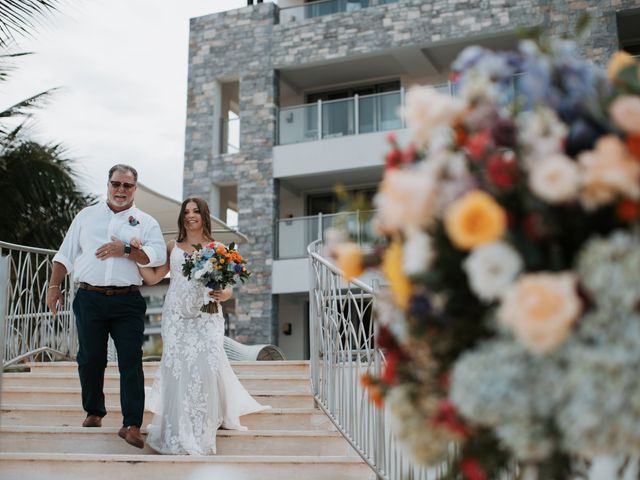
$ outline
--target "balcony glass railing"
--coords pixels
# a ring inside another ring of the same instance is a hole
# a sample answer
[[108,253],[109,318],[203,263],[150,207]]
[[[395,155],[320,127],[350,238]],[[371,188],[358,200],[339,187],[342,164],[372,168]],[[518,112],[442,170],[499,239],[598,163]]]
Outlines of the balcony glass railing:
[[276,225],[277,245],[276,259],[289,259],[306,257],[309,243],[322,237],[325,230],[332,227],[338,227],[348,232],[350,236],[359,242],[365,240],[375,238],[371,223],[373,211],[356,211],[354,212],[343,212],[335,214],[322,214],[313,216],[297,217],[278,220]]
[[369,0],[320,0],[322,1],[310,2],[303,5],[281,8],[279,14],[279,21],[283,24],[302,20],[336,13],[356,11],[369,6]]
[[[365,96],[356,95],[346,99],[327,101],[319,101],[315,103],[281,108],[279,112],[279,120],[278,127],[279,139],[278,144],[283,145],[364,133],[377,132],[403,128],[404,124],[399,112],[404,105],[405,91],[401,90]],[[454,96],[458,94],[459,84],[450,82],[428,86],[441,93]],[[512,94],[517,94],[523,79],[523,74],[515,74],[512,80]]]
[[330,138],[402,128],[402,121],[399,115],[398,110],[402,103],[403,91],[397,91],[364,96],[356,96],[345,99],[328,101],[318,101],[317,103],[281,108],[279,112],[279,144],[283,145]]

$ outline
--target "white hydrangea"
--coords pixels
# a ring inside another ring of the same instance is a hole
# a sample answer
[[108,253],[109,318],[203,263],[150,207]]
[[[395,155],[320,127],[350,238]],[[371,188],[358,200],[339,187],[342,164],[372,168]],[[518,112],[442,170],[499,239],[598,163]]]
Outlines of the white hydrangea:
[[432,244],[432,240],[430,236],[422,231],[417,229],[412,229],[407,232],[407,238],[404,243],[403,260],[403,268],[406,275],[411,276],[419,275],[426,272],[432,264],[435,253]]
[[523,260],[517,251],[506,242],[499,241],[479,246],[474,249],[463,263],[463,268],[467,274],[471,290],[481,299],[487,302],[497,299],[504,289],[512,283],[523,267]]
[[531,170],[529,178],[529,185],[533,193],[543,200],[553,204],[576,200],[578,193],[580,184],[579,169],[578,164],[563,154],[552,154],[547,158],[530,166]]

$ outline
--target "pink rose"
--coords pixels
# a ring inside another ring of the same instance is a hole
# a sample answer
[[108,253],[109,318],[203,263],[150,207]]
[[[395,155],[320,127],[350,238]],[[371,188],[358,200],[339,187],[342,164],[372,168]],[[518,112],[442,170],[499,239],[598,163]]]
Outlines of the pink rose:
[[623,95],[616,98],[609,107],[609,112],[614,122],[627,134],[636,135],[640,134],[640,97],[633,95]]

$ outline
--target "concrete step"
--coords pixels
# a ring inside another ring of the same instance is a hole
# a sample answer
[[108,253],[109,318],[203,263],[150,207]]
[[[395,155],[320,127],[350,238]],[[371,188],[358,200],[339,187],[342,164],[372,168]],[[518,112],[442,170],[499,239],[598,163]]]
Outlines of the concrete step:
[[[79,404],[67,405],[47,405],[3,404],[0,408],[0,425],[4,427],[9,426],[40,426],[44,427],[63,426],[80,426],[86,415]],[[314,408],[273,408],[267,411],[241,416],[241,423],[252,430],[288,430],[292,431],[307,430],[319,430],[332,431],[336,429],[327,416],[319,410]],[[121,427],[122,417],[119,406],[109,406],[107,409],[109,413],[103,420],[103,427]],[[152,421],[153,412],[146,411],[144,416],[143,425],[147,425]]]
[[[263,375],[304,375],[309,377],[309,361],[231,361],[231,365],[236,374]],[[44,371],[60,373],[72,373],[77,374],[77,363],[66,361],[64,362],[37,362],[27,363],[22,365],[35,373]],[[146,375],[152,376],[155,372],[159,365],[159,362],[143,362],[143,367]],[[118,374],[117,363],[113,362],[108,362],[106,373]]]
[[[15,387],[3,385],[0,404],[56,404],[81,404],[80,387]],[[314,407],[312,394],[308,393],[281,391],[276,389],[262,390],[249,389],[249,393],[260,403],[264,405],[269,405],[275,408],[310,408]],[[119,388],[104,388],[105,404],[110,405],[119,404]]]
[[[123,441],[117,434],[119,428],[111,427],[93,428],[71,427],[36,427],[15,426],[11,427],[0,427],[0,451],[5,452],[73,453],[136,454],[157,454],[148,445],[140,451]],[[276,430],[251,430],[247,431],[219,430],[217,434],[217,455],[285,455],[308,456],[356,456],[357,454],[338,432],[320,431],[299,431],[295,432]],[[146,436],[146,428],[142,428],[143,436]]]
[[[50,372],[41,369],[36,372],[14,373],[4,373],[2,379],[3,387],[80,387],[78,372],[70,373]],[[240,373],[238,378],[246,389],[263,390],[276,389],[280,391],[286,391],[308,393],[312,392],[309,376],[295,374],[267,374],[261,375]],[[107,373],[105,377],[105,388],[119,388],[120,377],[118,373]],[[145,375],[145,385],[151,386],[154,380],[152,375]]]
[[219,455],[202,457],[193,456],[133,455],[90,454],[26,453],[0,452],[0,479],[41,480],[64,480],[86,478],[93,480],[111,480],[115,478],[134,478],[138,480],[210,480],[214,479],[233,480],[281,480],[298,478],[308,480],[374,480],[375,476],[362,460],[354,457],[288,456],[235,456]]

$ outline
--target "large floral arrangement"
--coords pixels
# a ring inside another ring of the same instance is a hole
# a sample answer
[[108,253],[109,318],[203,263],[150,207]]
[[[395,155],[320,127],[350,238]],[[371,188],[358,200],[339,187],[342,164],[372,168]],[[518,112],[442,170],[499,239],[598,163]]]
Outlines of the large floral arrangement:
[[[387,354],[383,375],[362,378],[373,399],[391,409],[395,431],[417,461],[433,464],[446,459],[454,442],[459,445],[457,459],[448,471],[449,478],[494,479],[517,464],[521,472],[534,465],[540,479],[571,478],[588,460],[602,454],[640,454],[640,104],[640,63],[625,53],[614,54],[606,73],[578,56],[574,41],[565,39],[523,40],[515,52],[493,52],[475,46],[465,49],[452,66],[459,93],[455,98],[428,88],[415,88],[408,93],[404,113],[413,142],[402,150],[393,135],[378,195],[376,225],[390,241],[380,259],[394,309],[382,307],[377,341]],[[359,255],[351,245],[339,259],[352,276],[359,273]]]
[[231,242],[228,246],[218,242],[212,242],[205,245],[194,245],[195,249],[192,253],[185,252],[182,267],[183,275],[188,278],[204,285],[203,305],[201,311],[209,313],[218,313],[218,305],[209,294],[214,290],[221,290],[240,281],[243,283],[249,278],[250,274],[246,267],[246,261],[237,250],[235,243]]

